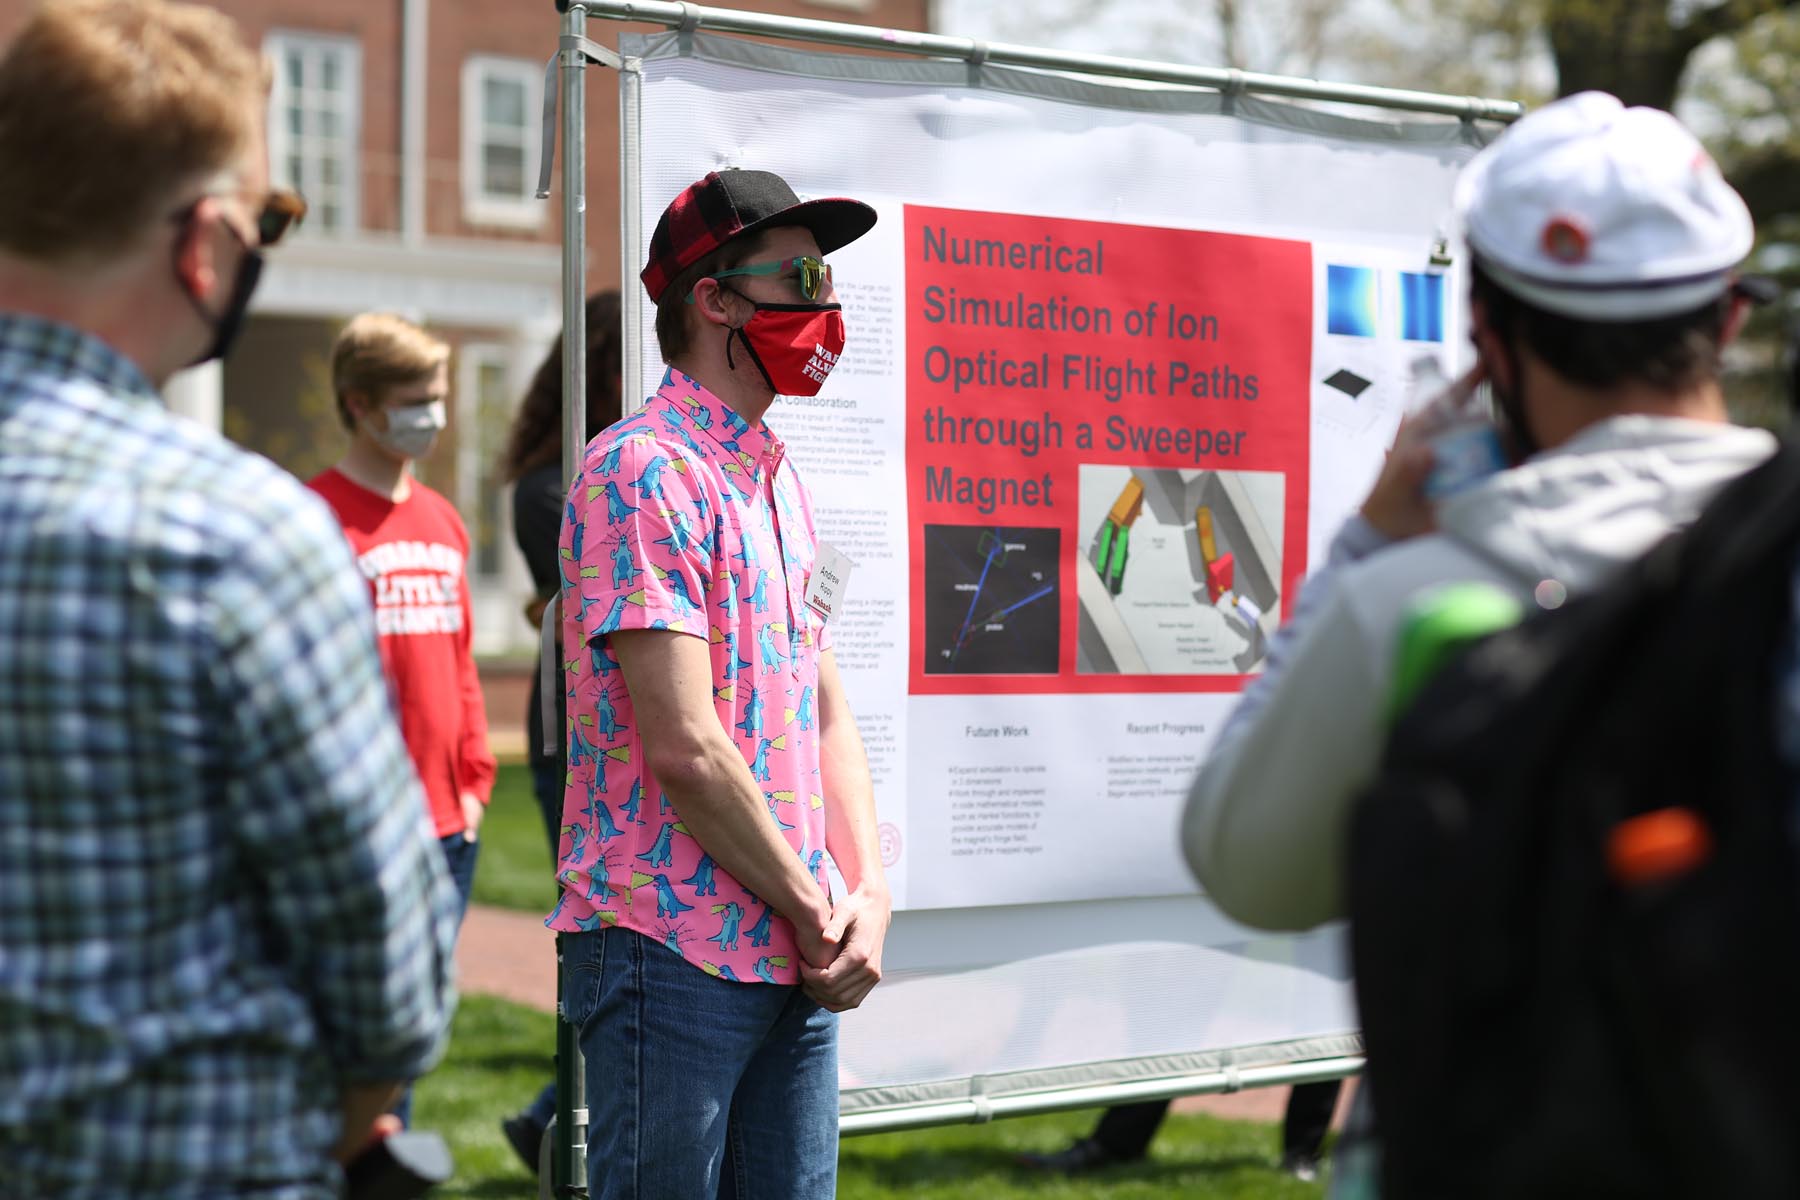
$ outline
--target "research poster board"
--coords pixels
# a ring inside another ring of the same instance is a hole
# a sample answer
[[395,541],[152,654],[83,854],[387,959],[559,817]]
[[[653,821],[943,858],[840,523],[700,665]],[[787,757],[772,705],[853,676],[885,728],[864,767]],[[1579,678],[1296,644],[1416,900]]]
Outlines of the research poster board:
[[[898,977],[845,1026],[845,1087],[880,1105],[943,1094],[943,1081],[1136,1077],[1263,1045],[1290,1055],[1355,1049],[1341,955],[1333,934],[1266,939],[1232,924],[1197,895],[1174,835],[1187,785],[1313,564],[1372,478],[1410,393],[1462,366],[1465,285],[1448,210],[1454,172],[1496,128],[1368,110],[1357,116],[1181,88],[1100,82],[1052,73],[804,52],[711,36],[626,38],[643,65],[637,153],[644,238],[671,197],[708,170],[753,166],[778,171],[805,197],[853,195],[879,210],[874,231],[830,257],[850,336],[843,358],[818,397],[779,399],[767,417],[812,488],[822,537],[855,562],[833,639],[875,776],[882,851],[899,910],[888,961]],[[643,395],[663,371],[645,304]]]

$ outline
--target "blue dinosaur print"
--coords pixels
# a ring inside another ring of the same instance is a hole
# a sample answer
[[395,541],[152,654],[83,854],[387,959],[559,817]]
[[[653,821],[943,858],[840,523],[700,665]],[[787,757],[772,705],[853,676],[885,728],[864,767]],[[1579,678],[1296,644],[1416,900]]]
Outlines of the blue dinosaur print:
[[679,556],[685,553],[694,540],[692,526],[684,515],[678,511],[671,511],[666,514],[670,528],[669,536],[655,540],[655,544],[668,546],[672,554]]
[[747,537],[743,539],[741,551],[732,557],[744,565],[746,570],[759,565],[759,559],[755,547],[755,540]]
[[690,911],[694,906],[682,902],[675,894],[666,875],[658,873],[650,876],[639,874],[633,875],[633,886],[653,885],[656,889],[658,898],[658,918],[670,919],[685,911]]
[[771,778],[771,770],[768,763],[768,754],[773,744],[771,739],[764,737],[759,740],[759,745],[751,766],[754,778],[762,782],[768,782]]
[[663,471],[670,465],[667,456],[657,454],[646,464],[638,480],[634,481],[631,486],[635,487],[644,499],[665,499],[661,480]]
[[621,458],[624,443],[622,439],[614,442],[602,459],[597,468],[599,473],[603,475],[615,475],[621,466]]
[[572,596],[579,606],[574,615],[577,623],[585,623],[587,610],[596,601],[582,593],[578,578],[570,574],[572,564],[579,561],[565,554],[558,563],[561,580],[561,593],[565,599]]
[[759,688],[751,685],[746,703],[744,718],[736,724],[736,728],[741,729],[748,737],[760,737],[763,731],[764,709],[765,704]]
[[[585,735],[583,725],[578,721],[572,721],[569,727],[569,738],[568,761],[573,766],[588,762],[599,763],[599,752],[597,746]],[[600,790],[604,791],[603,783]]]
[[643,797],[643,784],[641,777],[634,782],[629,798],[622,808],[624,819],[631,823],[642,825],[647,823],[639,816]]
[[596,675],[604,681],[612,672],[620,669],[617,660],[608,654],[603,642],[597,640],[589,644],[591,666]]
[[629,729],[618,721],[617,714],[609,689],[601,689],[596,702],[600,733],[610,741],[617,740],[618,734]]
[[717,889],[714,877],[715,865],[714,860],[708,855],[703,853],[693,875],[684,880],[684,884],[693,888],[695,896],[717,896]]
[[685,575],[679,572],[671,572],[667,577],[669,594],[672,602],[671,607],[678,618],[683,619],[695,613],[699,610],[688,589]]
[[572,865],[578,865],[583,862],[586,852],[587,829],[578,823],[563,827],[563,833],[569,837],[570,849],[563,858]]
[[803,689],[796,715],[801,730],[810,731],[814,725],[814,688],[809,685]]
[[642,574],[642,570],[636,566],[630,543],[622,537],[615,545],[612,552],[612,564],[613,568],[612,583],[615,590],[624,589],[636,581]]
[[628,504],[624,499],[616,481],[609,480],[603,485],[607,502],[608,525],[621,525],[629,515],[640,510],[636,507]]
[[787,968],[789,961],[788,956],[782,956],[764,956],[759,958],[753,966],[754,973],[761,979],[769,983],[777,982],[770,968]]
[[774,626],[766,623],[758,630],[759,650],[763,667],[770,671],[779,670],[785,659],[792,655],[784,656],[774,642]]
[[650,849],[635,856],[653,867],[669,867],[673,862],[672,848],[673,834],[678,831],[685,832],[685,827],[677,822],[665,822],[661,827],[657,836]]
[[583,553],[585,533],[585,523],[580,520],[576,507],[572,501],[565,501],[565,522],[570,528],[570,552],[578,565],[583,559]]
[[793,830],[796,826],[783,821],[780,817],[776,801],[772,795],[765,792],[765,796],[770,814],[780,829],[784,831]]
[[762,908],[761,917],[749,928],[748,935],[752,947],[766,947],[770,945],[772,938],[773,909],[765,904]]
[[[610,900],[616,895],[616,891],[610,887],[603,873],[599,872],[589,872],[585,875],[588,885],[584,898],[591,901],[598,899],[602,901]],[[572,889],[578,887],[582,880],[584,873],[573,870],[565,870],[560,877],[562,882]]]
[[728,631],[723,634],[722,640],[725,647],[726,655],[724,669],[724,676],[727,682],[734,682],[740,670],[749,670],[750,664],[746,662],[740,667],[740,661],[736,648],[736,631]]
[[621,836],[621,831],[617,828],[607,803],[590,795],[588,805],[580,811],[595,822],[599,839],[604,843]]
[[721,951],[734,951],[738,949],[740,925],[744,914],[743,908],[734,901],[713,905],[711,910],[714,915],[721,917],[721,927],[718,933],[706,940],[719,944]]
[[747,602],[751,603],[754,612],[759,613],[767,612],[769,603],[768,594],[768,585],[769,579],[768,570],[759,570],[757,582]]

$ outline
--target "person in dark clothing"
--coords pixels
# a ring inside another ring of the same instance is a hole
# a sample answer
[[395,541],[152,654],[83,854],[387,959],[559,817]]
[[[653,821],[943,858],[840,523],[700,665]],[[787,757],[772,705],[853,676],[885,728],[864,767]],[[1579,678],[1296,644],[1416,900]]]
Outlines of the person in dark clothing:
[[[513,536],[531,571],[535,592],[523,615],[536,630],[545,608],[557,595],[561,582],[558,543],[565,505],[562,465],[562,340],[560,335],[537,370],[517,411],[501,461],[501,477],[512,482]],[[622,338],[620,292],[605,289],[591,294],[586,302],[587,364],[586,430],[589,438],[621,419]],[[560,832],[565,767],[561,751],[546,755],[541,689],[542,662],[534,665],[526,717],[527,758],[552,860],[556,858]],[[555,1088],[551,1082],[528,1108],[501,1121],[506,1140],[534,1171],[537,1166],[539,1145],[555,1110]],[[560,686],[555,697],[556,729],[565,723],[565,699]]]
[[[1092,1133],[1059,1152],[1021,1155],[1022,1164],[1045,1171],[1075,1174],[1143,1159],[1154,1136],[1168,1112],[1171,1101],[1161,1100],[1108,1107]],[[1283,1120],[1282,1169],[1308,1182],[1316,1177],[1323,1147],[1342,1086],[1341,1079],[1295,1085],[1291,1090]]]

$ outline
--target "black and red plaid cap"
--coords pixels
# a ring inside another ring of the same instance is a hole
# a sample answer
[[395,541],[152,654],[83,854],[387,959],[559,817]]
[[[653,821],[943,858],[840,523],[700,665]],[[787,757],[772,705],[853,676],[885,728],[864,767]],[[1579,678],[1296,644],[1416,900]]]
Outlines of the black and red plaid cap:
[[683,190],[662,214],[653,233],[641,279],[653,303],[659,303],[673,279],[692,264],[733,239],[771,227],[800,226],[812,232],[822,254],[829,254],[863,235],[877,222],[874,208],[849,198],[825,198],[802,202],[780,176],[761,170],[730,169],[711,173]]

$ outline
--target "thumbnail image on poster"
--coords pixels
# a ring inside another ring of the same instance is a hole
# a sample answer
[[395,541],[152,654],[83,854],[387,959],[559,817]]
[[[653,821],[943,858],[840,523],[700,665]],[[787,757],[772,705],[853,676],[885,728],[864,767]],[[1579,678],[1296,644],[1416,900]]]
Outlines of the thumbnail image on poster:
[[1280,473],[1083,465],[1079,472],[1079,530],[1084,540],[1076,555],[1078,614],[1077,672],[1084,674],[1242,674],[1259,670],[1278,617],[1282,574],[1284,478]]
[[924,671],[928,674],[1054,674],[1059,671],[1060,530],[1053,528],[928,524],[924,528]]

